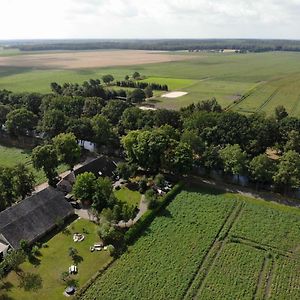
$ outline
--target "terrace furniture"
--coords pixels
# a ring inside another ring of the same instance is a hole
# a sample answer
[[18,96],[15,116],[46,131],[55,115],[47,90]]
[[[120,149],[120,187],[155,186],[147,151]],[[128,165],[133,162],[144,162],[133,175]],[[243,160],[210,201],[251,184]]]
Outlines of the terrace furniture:
[[84,240],[85,236],[83,234],[75,233],[73,236],[73,241],[76,242],[80,242]]
[[69,268],[69,274],[77,274],[78,271],[77,266],[73,265],[72,264]]
[[103,244],[94,244],[94,246],[93,246],[96,251],[101,251],[103,247]]

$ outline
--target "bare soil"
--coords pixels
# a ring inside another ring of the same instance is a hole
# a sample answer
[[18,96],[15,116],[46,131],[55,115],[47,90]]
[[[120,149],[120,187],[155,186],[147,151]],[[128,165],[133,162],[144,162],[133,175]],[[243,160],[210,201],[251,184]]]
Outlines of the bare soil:
[[0,66],[19,67],[47,68],[54,69],[54,68],[61,69],[73,69],[92,68],[116,66],[138,65],[141,64],[156,63],[176,61],[191,59],[191,56],[179,55],[164,52],[132,50],[108,51],[95,51],[63,52],[53,53],[45,52],[47,53],[28,54],[13,56],[0,57]]
[[184,96],[188,94],[187,92],[183,92],[177,91],[178,92],[173,92],[167,93],[161,96],[161,97],[166,98],[176,98]]

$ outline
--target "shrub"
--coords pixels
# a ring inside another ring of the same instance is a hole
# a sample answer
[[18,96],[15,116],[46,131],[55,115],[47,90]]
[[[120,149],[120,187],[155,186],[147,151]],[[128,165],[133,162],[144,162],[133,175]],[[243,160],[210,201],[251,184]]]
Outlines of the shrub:
[[146,201],[148,202],[148,206],[150,209],[154,209],[158,204],[157,200],[157,196],[156,192],[152,189],[148,190],[147,190],[145,194]]
[[154,183],[159,187],[163,187],[165,184],[165,180],[164,175],[160,174],[157,174],[154,179]]
[[114,256],[114,255],[116,251],[115,252],[115,247],[112,245],[108,245],[107,249],[110,255],[113,256]]
[[175,197],[182,189],[183,185],[184,184],[180,183],[176,185],[175,185],[171,191],[165,195],[156,208],[152,210],[148,210],[139,220],[137,223],[126,232],[124,237],[127,244],[130,244],[134,242],[141,234],[151,223],[152,222],[159,211],[167,206]]
[[147,180],[144,176],[139,182],[139,192],[141,193],[145,193],[145,192],[147,189]]

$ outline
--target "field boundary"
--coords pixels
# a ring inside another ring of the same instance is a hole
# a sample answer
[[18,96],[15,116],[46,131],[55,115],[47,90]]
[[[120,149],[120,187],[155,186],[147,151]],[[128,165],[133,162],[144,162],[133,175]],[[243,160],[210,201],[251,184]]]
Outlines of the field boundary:
[[257,89],[262,85],[260,84],[259,84],[255,86],[242,95],[240,98],[234,101],[223,109],[226,111],[231,110],[235,108],[245,100],[257,91]]
[[262,110],[273,98],[277,95],[280,90],[280,87],[276,89],[275,90],[261,105],[257,108],[256,108],[255,112],[258,112]]
[[258,279],[256,288],[253,299],[256,300],[264,300],[268,298],[267,293],[268,295],[268,287],[270,287],[272,271],[274,264],[274,260],[273,256],[269,254],[264,258]]

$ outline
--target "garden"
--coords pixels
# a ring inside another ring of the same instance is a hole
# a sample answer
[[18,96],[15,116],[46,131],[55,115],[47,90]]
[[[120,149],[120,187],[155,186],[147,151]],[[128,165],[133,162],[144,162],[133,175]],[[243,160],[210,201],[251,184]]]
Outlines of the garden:
[[[57,300],[66,298],[63,294],[66,287],[70,284],[75,285],[77,289],[81,287],[100,269],[110,262],[112,259],[108,251],[98,251],[90,252],[90,246],[100,241],[97,232],[97,227],[94,223],[81,219],[77,219],[66,228],[43,243],[35,256],[21,264],[17,273],[13,271],[3,280],[0,298],[19,300],[46,299]],[[20,280],[23,273],[38,274],[41,280],[41,284],[40,288],[27,290],[20,288]],[[77,274],[68,276],[67,275],[70,266],[74,264],[74,259],[78,270]],[[80,233],[84,235],[84,240],[80,242],[74,242],[73,237],[73,233]]]

